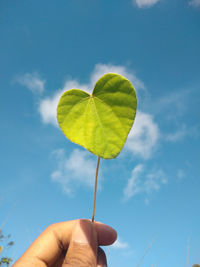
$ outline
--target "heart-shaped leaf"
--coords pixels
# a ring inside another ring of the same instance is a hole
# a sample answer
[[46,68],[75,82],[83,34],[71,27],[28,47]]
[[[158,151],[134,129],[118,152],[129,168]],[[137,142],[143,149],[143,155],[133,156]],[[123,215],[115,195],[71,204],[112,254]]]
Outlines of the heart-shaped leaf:
[[137,105],[137,100],[135,91],[130,81],[120,75],[112,73],[108,73],[101,77],[97,82],[91,95],[79,89],[72,89],[67,91],[62,95],[57,108],[57,118],[59,125],[65,136],[73,142],[78,144],[84,147],[91,152],[100,157],[107,159],[115,158],[120,152],[126,140],[135,118]]

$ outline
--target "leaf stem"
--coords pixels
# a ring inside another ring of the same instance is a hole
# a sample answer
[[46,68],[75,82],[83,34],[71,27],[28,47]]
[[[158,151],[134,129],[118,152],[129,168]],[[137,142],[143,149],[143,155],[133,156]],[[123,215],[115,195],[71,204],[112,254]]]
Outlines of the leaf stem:
[[100,157],[98,157],[96,170],[95,183],[94,195],[93,210],[92,218],[92,222],[94,222],[95,212],[96,205],[96,201],[97,187],[97,180],[99,167],[100,159]]

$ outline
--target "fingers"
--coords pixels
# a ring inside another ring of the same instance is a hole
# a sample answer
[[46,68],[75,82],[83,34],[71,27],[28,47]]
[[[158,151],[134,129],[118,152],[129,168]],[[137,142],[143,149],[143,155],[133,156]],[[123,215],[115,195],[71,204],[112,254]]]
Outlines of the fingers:
[[[105,253],[102,248],[99,247],[98,249],[97,256],[97,267],[107,267],[107,261]],[[58,258],[60,259],[56,262],[57,263],[52,266],[54,267],[61,267],[61,266],[63,267],[64,262],[65,258],[64,254],[63,257]]]
[[[71,267],[75,266],[84,267],[106,267],[107,265],[106,255],[102,249],[98,247],[97,237],[97,233],[95,225],[91,221],[85,220],[81,220],[76,222],[75,228],[73,231],[71,240],[68,249],[65,259],[63,263],[62,267]],[[107,228],[99,224],[97,228],[102,230]],[[107,232],[109,236],[109,230],[105,231],[101,232],[106,236]],[[105,243],[110,243],[111,241],[108,237]],[[102,241],[105,242],[103,238],[102,237]]]
[[72,230],[74,226],[75,221],[70,221],[66,222],[63,222],[51,225],[45,229],[45,231],[35,240],[24,254],[12,267],[18,267],[24,266],[31,267],[38,266],[36,267],[50,266],[57,262],[58,259],[63,258],[62,260],[63,262],[64,256],[62,256],[63,251],[66,251],[71,237]]
[[[117,235],[116,231],[112,228],[104,224],[97,222],[94,223],[90,230],[88,230],[87,225],[91,226],[91,221],[87,220],[77,220],[75,221],[71,221],[54,224],[49,227],[34,241],[30,247],[25,253],[12,267],[24,266],[29,267],[35,266],[39,267],[55,265],[58,260],[62,258],[63,260],[72,238],[72,233],[78,221],[83,231],[89,235],[87,242],[89,243],[89,247],[91,258],[93,254],[94,256],[97,249],[90,239],[90,237],[95,239],[98,245],[109,245],[115,242]],[[86,231],[91,231],[91,233]],[[96,231],[96,236],[94,235]]]
[[98,248],[97,264],[97,267],[107,267],[107,261],[105,253],[103,250],[104,249]]
[[117,233],[113,228],[109,226],[99,222],[96,222],[94,223],[98,238],[98,244],[101,246],[105,246],[113,244],[116,241],[117,237]]
[[80,220],[79,222],[78,220],[73,231],[68,250],[63,264],[62,267],[70,267],[75,266],[86,267],[84,266],[92,267],[96,267],[97,263],[97,251],[98,247],[97,238],[97,233],[95,227],[91,221],[85,220]]

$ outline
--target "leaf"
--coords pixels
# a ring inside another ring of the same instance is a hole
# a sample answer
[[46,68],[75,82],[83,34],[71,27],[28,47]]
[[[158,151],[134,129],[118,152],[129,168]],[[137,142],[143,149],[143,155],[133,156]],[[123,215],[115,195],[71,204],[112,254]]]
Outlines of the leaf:
[[57,107],[57,118],[59,125],[65,136],[73,142],[82,146],[94,154],[103,158],[108,159],[115,158],[120,152],[124,145],[135,118],[137,105],[137,100],[135,90],[130,81],[120,75],[112,73],[110,73],[101,77],[97,82],[91,95],[79,89],[72,89],[65,92],[61,97]]
[[6,263],[8,267],[9,263],[13,260],[12,259],[7,257],[3,257],[3,259],[2,257],[0,262],[2,263]]
[[7,243],[7,246],[10,247],[14,245],[14,241],[11,241]]

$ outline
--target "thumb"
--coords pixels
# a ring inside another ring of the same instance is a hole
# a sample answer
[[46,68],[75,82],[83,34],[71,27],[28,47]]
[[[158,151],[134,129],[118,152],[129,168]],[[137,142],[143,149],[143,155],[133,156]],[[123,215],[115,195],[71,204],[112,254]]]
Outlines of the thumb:
[[62,267],[77,267],[75,266],[84,267],[96,267],[97,265],[97,253],[98,247],[97,234],[95,228],[94,223],[88,220],[78,220],[76,223],[74,228],[72,234],[70,242],[65,259],[63,263]]

